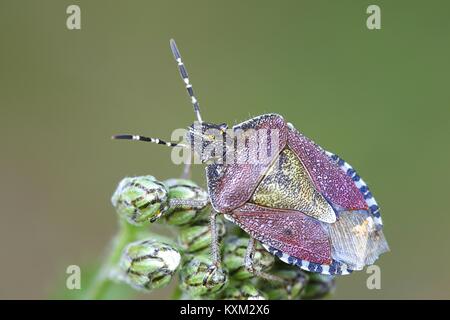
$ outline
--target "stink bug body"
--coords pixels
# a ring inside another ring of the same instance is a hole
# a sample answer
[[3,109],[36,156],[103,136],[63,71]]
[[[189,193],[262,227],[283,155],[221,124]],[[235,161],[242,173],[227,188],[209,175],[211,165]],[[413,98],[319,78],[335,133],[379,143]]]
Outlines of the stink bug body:
[[226,218],[235,223],[251,236],[244,263],[248,270],[266,279],[280,280],[274,276],[254,269],[252,260],[256,239],[270,252],[285,262],[311,272],[330,275],[347,274],[354,270],[361,270],[364,266],[373,264],[379,255],[389,250],[382,231],[382,222],[378,206],[366,184],[351,166],[336,155],[326,151],[299,132],[279,114],[266,114],[248,120],[229,129],[225,124],[212,124],[204,122],[201,117],[199,105],[175,42],[171,40],[171,48],[195,111],[197,120],[190,128],[186,136],[187,144],[180,144],[134,135],[120,135],[113,138],[152,142],[174,147],[179,146],[192,150],[199,155],[202,162],[207,163],[206,170],[208,193],[213,210],[211,215],[212,253],[216,267],[220,264],[215,218],[217,213],[224,214]]

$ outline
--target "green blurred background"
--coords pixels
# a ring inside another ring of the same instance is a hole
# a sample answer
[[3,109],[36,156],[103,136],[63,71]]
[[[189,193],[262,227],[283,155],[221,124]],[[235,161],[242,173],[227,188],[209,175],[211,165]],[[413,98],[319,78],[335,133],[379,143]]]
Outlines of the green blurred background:
[[[178,176],[182,169],[170,163],[170,149],[159,146],[111,141],[111,134],[127,132],[167,138],[175,128],[185,127],[193,121],[194,115],[169,49],[168,40],[172,37],[177,40],[197,92],[205,121],[233,124],[266,112],[279,112],[300,130],[325,148],[337,153],[352,164],[369,184],[382,209],[386,235],[392,251],[377,261],[382,271],[382,290],[367,290],[365,271],[339,278],[335,298],[450,298],[450,212],[448,205],[450,114],[449,110],[450,2],[446,1],[217,1],[34,1],[0,0],[0,123],[1,143],[0,298],[48,298],[62,286],[67,264],[83,265],[99,258],[116,229],[116,216],[109,199],[118,181],[124,176],[152,174],[161,179]],[[382,11],[382,30],[371,31],[366,28],[366,9],[369,4],[378,4]],[[71,3],[81,6],[82,30],[69,31],[66,27],[66,9]],[[149,298],[168,298],[168,289],[152,293]],[[203,168],[196,167],[194,178],[204,184]]]

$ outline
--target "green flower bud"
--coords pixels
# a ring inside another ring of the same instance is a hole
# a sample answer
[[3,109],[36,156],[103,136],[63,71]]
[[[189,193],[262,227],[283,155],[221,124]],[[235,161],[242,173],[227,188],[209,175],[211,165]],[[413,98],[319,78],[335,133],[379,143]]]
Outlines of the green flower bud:
[[[211,243],[211,233],[209,221],[205,223],[203,222],[198,222],[191,226],[187,226],[182,228],[179,233],[178,238],[178,243],[185,251],[190,253],[198,251],[209,247]],[[219,238],[219,241],[226,231],[224,222],[220,219],[217,219],[216,222],[217,230]]]
[[252,284],[252,283],[248,282],[236,287],[231,285],[226,288],[222,297],[223,299],[236,300],[266,300],[265,296]]
[[309,280],[307,285],[302,293],[301,298],[304,299],[318,299],[323,298],[328,295],[333,293],[335,289],[335,280],[334,276],[317,274],[318,273],[309,273]]
[[196,256],[188,262],[181,270],[180,275],[180,287],[190,295],[194,297],[217,293],[223,289],[227,283],[228,280],[226,271],[213,265],[209,256]]
[[285,280],[284,282],[275,282],[277,281],[270,282],[262,280],[258,282],[260,289],[264,291],[267,295],[270,300],[285,300],[290,299],[294,300],[299,299],[307,284],[308,278],[307,273],[295,267],[287,268],[275,271],[273,274]]
[[209,212],[210,208],[209,200],[207,192],[198,186],[192,181],[184,179],[170,179],[163,182],[168,186],[169,194],[169,199],[173,202],[179,202],[180,204],[172,206],[169,208],[165,216],[166,221],[168,224],[180,226],[188,224],[204,216]]
[[[245,267],[245,257],[249,239],[245,238],[230,237],[224,242],[223,259],[223,265],[229,270],[230,276],[234,279],[247,279],[253,277],[253,274],[247,271]],[[274,263],[275,257],[266,250],[257,242],[253,258],[255,271],[266,271],[270,269]]]
[[120,262],[120,270],[123,272],[125,281],[137,289],[150,290],[163,287],[168,284],[179,265],[181,260],[180,253],[174,248],[167,244],[153,240],[142,240],[129,244],[124,250]]
[[124,178],[119,184],[111,200],[119,215],[125,219],[130,223],[136,225],[144,225],[150,222],[156,221],[168,207],[168,192],[166,186],[162,183],[158,181],[152,176],[148,175],[149,176],[132,177]]

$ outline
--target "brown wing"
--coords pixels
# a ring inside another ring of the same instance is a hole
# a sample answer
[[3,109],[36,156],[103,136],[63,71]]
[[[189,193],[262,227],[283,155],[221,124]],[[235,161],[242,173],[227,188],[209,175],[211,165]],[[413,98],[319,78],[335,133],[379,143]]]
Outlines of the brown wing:
[[296,258],[319,264],[331,264],[331,247],[329,237],[322,227],[319,221],[304,214],[298,211],[287,210],[283,210],[259,206],[255,204],[247,203],[245,205],[236,209],[232,212],[231,216],[234,221],[238,225],[253,237],[265,244],[270,246]]

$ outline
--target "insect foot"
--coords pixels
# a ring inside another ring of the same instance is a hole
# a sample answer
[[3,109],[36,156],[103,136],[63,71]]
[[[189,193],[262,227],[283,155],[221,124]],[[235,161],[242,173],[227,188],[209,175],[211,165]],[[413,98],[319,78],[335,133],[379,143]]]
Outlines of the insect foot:
[[145,176],[124,178],[119,184],[111,199],[112,203],[120,217],[124,218],[131,224],[138,226],[146,225],[159,219],[168,206],[168,192],[167,187],[162,183],[157,180],[152,176],[149,175]]
[[181,256],[179,252],[174,248],[167,244],[151,240],[144,240],[131,243],[124,250],[120,262],[120,269],[123,274],[123,280],[135,288],[142,290],[152,290],[158,288],[164,287],[168,285],[180,264]]
[[225,288],[228,283],[228,278],[227,271],[214,265],[210,257],[202,255],[203,256],[196,256],[185,265],[182,267],[180,274],[180,286],[182,290],[187,292],[191,297],[199,297],[208,295],[211,298]]

